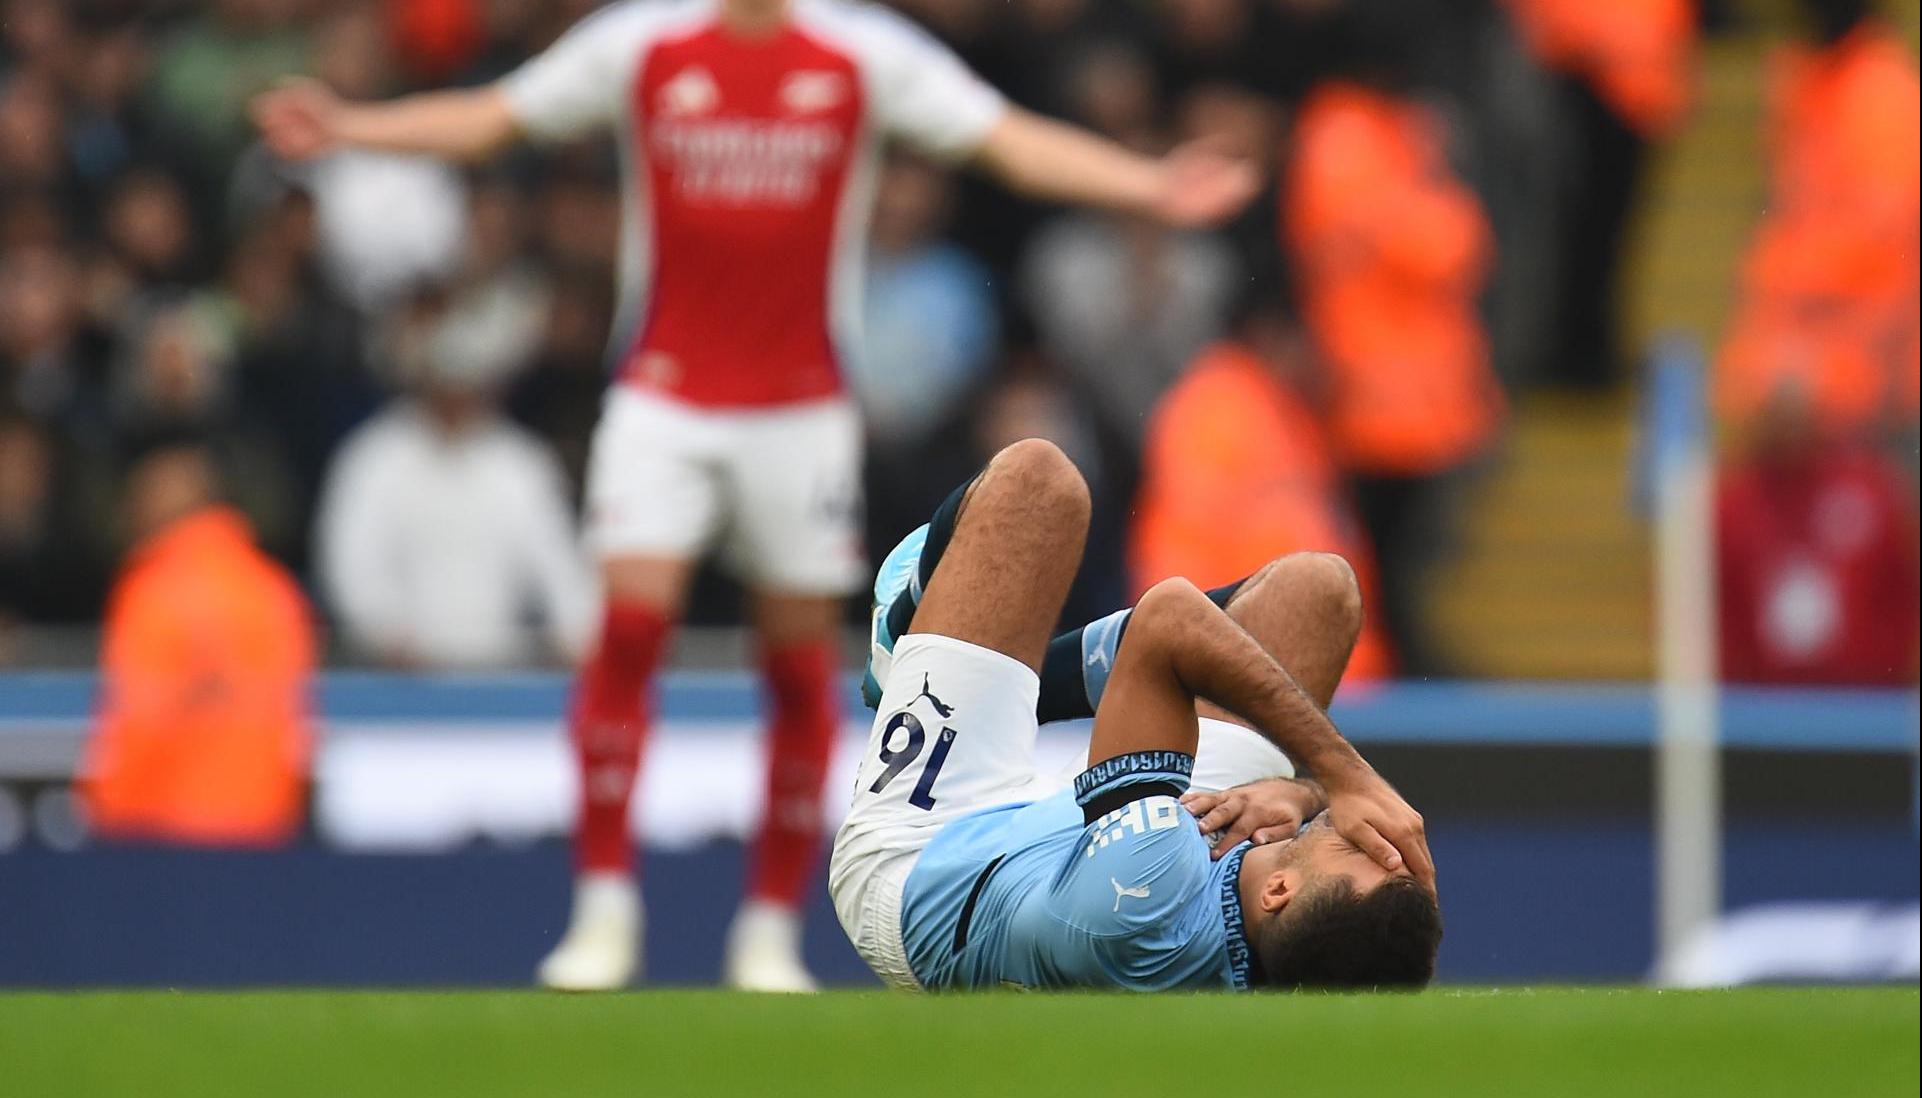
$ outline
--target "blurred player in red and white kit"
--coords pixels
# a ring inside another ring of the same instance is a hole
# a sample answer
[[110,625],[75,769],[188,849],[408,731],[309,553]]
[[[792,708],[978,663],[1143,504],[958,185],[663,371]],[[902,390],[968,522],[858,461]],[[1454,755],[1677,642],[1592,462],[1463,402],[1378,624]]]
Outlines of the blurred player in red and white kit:
[[616,378],[594,439],[587,484],[587,537],[602,563],[607,602],[598,645],[579,675],[571,717],[584,791],[576,841],[578,876],[570,929],[539,971],[547,985],[582,989],[621,986],[634,978],[641,921],[627,813],[648,717],[646,693],[700,556],[717,549],[749,587],[772,709],[768,804],[752,847],[747,898],[730,932],[726,976],[735,986],[792,991],[812,986],[800,959],[798,913],[819,856],[822,784],[837,731],[835,634],[842,600],[867,578],[859,538],[860,429],[839,366],[858,329],[865,237],[882,142],[896,138],[946,161],[967,161],[1031,197],[1103,206],[1183,226],[1216,222],[1244,206],[1256,182],[1248,165],[1193,146],[1156,160],[1010,106],[938,43],[887,8],[835,0],[630,0],[605,7],[497,85],[348,104],[313,82],[290,83],[258,100],[254,116],[277,153],[302,160],[348,145],[478,159],[519,137],[558,141],[610,129],[620,141],[626,173],[620,318],[609,349]]

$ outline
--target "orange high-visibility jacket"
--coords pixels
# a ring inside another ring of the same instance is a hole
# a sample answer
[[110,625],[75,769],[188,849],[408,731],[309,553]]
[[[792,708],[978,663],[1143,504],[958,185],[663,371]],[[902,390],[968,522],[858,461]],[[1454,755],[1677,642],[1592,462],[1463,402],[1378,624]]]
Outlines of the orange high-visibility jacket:
[[1790,49],[1776,59],[1768,135],[1772,179],[1768,209],[1755,231],[1741,273],[1741,299],[1717,365],[1717,401],[1727,417],[1746,418],[1779,384],[1792,380],[1805,386],[1828,426],[1845,432],[1867,428],[1894,415],[1913,421],[1916,405],[1918,243],[1922,241],[1922,138],[1922,88],[1914,62],[1892,30],[1870,21],[1826,50]]
[[1506,0],[1524,43],[1544,65],[1584,78],[1616,115],[1645,137],[1656,138],[1672,132],[1681,122],[1693,98],[1696,22],[1690,0]]
[[308,699],[315,656],[310,610],[291,576],[256,548],[250,528],[237,512],[214,506],[172,523],[136,547],[117,582],[106,618],[97,726],[85,759],[82,787],[90,826],[110,837],[222,845],[267,845],[293,838],[301,823],[310,747]]
[[1493,238],[1477,197],[1455,177],[1444,156],[1440,122],[1414,102],[1348,84],[1330,84],[1313,94],[1299,113],[1288,177],[1282,192],[1284,248],[1294,258],[1303,315],[1331,374],[1330,435],[1340,463],[1356,472],[1379,475],[1425,475],[1445,471],[1473,457],[1489,443],[1504,410],[1476,303],[1489,267]]
[[[1279,554],[1312,550],[1338,553],[1350,560],[1372,605],[1373,559],[1366,537],[1347,510],[1341,481],[1313,412],[1260,358],[1237,344],[1208,347],[1159,402],[1148,423],[1142,479],[1130,545],[1130,575],[1137,595],[1162,579],[1180,575],[1204,587],[1218,586],[1251,574]],[[1368,621],[1350,664],[1348,681],[1377,679],[1390,671],[1389,651],[1378,626]]]

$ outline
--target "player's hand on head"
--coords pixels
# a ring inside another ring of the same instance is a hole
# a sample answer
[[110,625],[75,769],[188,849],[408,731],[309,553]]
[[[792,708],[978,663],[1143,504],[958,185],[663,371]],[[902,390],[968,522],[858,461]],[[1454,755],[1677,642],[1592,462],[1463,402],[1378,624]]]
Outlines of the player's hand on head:
[[292,78],[257,96],[250,105],[249,114],[270,149],[277,155],[289,160],[306,160],[329,153],[339,141],[335,123],[342,104],[333,91],[317,81],[305,78]]
[[1218,859],[1245,839],[1262,844],[1289,838],[1323,806],[1321,792],[1311,783],[1279,778],[1250,783],[1221,791],[1190,791],[1180,799],[1196,818],[1201,833],[1212,838],[1211,857]]
[[1406,870],[1419,881],[1432,889],[1436,883],[1434,862],[1427,843],[1423,818],[1384,780],[1359,759],[1356,768],[1344,774],[1321,776],[1328,793],[1328,820],[1341,836],[1390,871]]
[[1172,150],[1163,161],[1163,189],[1155,211],[1163,222],[1178,227],[1204,227],[1221,223],[1238,214],[1256,194],[1259,182],[1255,166],[1245,159],[1226,152],[1219,142],[1204,139],[1187,143]]

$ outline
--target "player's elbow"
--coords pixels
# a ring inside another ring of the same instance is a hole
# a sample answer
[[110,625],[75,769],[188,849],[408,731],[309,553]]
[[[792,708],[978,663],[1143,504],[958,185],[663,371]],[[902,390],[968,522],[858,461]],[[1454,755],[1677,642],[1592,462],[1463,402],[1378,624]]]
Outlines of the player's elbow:
[[522,126],[498,91],[483,90],[473,93],[463,106],[466,114],[465,124],[452,132],[449,153],[452,158],[465,163],[476,163],[488,160],[524,138]]
[[1031,140],[1035,116],[1017,107],[1010,106],[987,132],[970,157],[978,168],[1007,185],[1016,186],[1020,184],[1021,169],[1026,160],[1022,152]]

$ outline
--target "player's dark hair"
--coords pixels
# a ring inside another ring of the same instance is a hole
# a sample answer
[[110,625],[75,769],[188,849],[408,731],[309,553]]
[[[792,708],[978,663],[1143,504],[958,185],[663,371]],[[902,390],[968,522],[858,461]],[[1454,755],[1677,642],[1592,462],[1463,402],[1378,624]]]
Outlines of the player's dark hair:
[[1266,985],[1284,990],[1302,988],[1419,988],[1432,980],[1443,927],[1436,895],[1411,878],[1392,878],[1366,894],[1359,894],[1346,878],[1296,900],[1282,917],[1266,921],[1253,942]]

